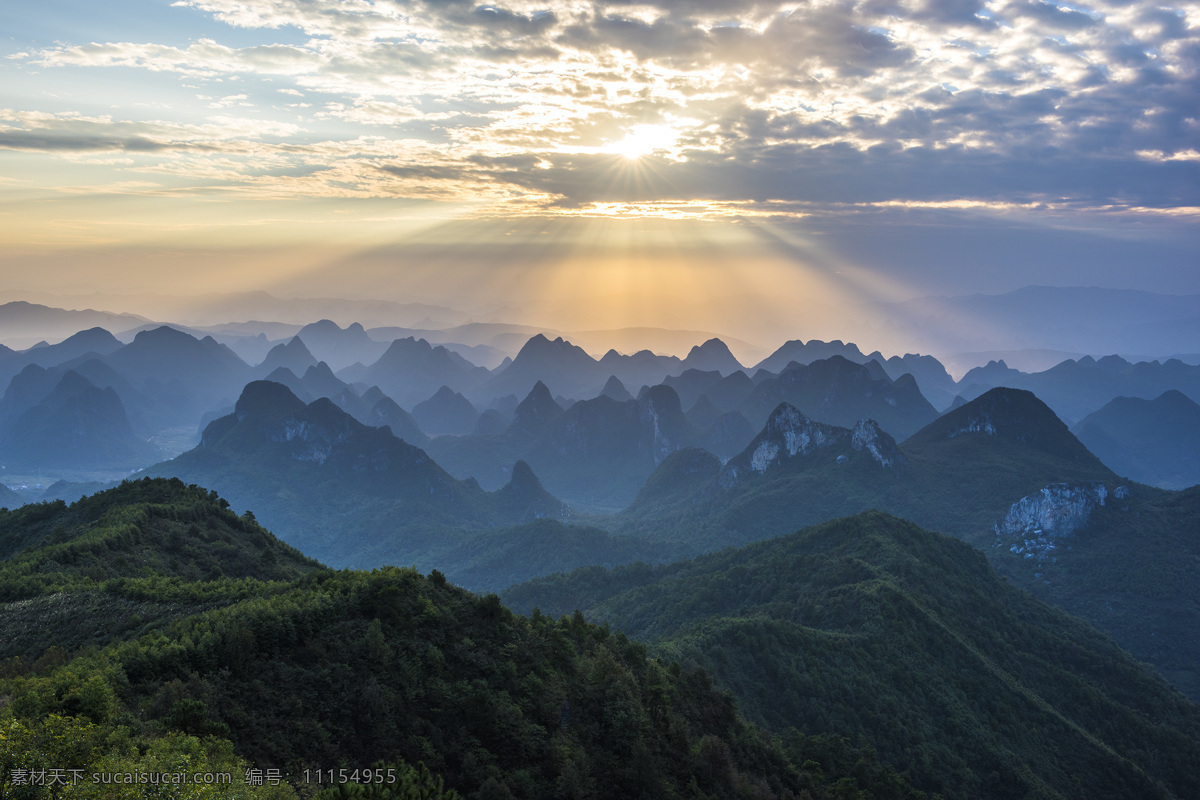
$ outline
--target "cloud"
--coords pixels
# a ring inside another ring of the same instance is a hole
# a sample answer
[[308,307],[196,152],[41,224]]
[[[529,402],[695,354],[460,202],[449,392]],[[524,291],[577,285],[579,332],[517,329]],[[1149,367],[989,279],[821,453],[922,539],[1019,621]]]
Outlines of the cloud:
[[[260,35],[262,42],[236,48],[208,38],[180,47],[154,43],[69,43],[20,54],[10,62],[32,68],[129,69],[172,74],[212,86],[220,79],[289,83],[269,91],[313,100],[277,109],[286,119],[249,109],[242,120],[194,119],[190,125],[25,117],[0,129],[0,147],[50,152],[109,150],[164,154],[156,168],[226,176],[239,190],[329,192],[331,196],[495,197],[507,202],[580,209],[592,203],[683,202],[698,196],[725,203],[1039,202],[1043,195],[1148,207],[1196,204],[1192,159],[1200,128],[1200,31],[1193,11],[1134,2],[1065,5],[1045,0],[836,0],[807,4],[718,0],[435,2],[364,0],[182,0],[177,3]],[[636,169],[608,151],[640,127],[659,126],[673,143]],[[243,109],[260,95],[249,89],[233,94],[205,89],[214,107]],[[286,27],[308,39],[280,44],[271,33]]]

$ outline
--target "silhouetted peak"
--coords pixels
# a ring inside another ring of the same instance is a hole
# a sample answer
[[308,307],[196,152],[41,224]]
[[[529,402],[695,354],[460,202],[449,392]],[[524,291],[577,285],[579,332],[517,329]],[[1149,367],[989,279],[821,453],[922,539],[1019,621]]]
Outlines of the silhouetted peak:
[[108,331],[101,327],[95,327],[75,333],[61,342],[60,346],[65,345],[90,350],[107,349],[120,346],[120,341]]
[[326,362],[321,361],[316,364],[309,367],[304,376],[304,381],[317,380],[331,380],[338,381],[332,370]]
[[512,492],[518,496],[531,497],[541,494],[545,489],[530,466],[523,460],[517,460],[513,466],[509,483]]
[[133,343],[143,345],[185,344],[198,341],[193,337],[186,333],[166,325],[142,331],[136,334]]
[[913,435],[909,441],[918,445],[966,436],[984,437],[1018,442],[1048,453],[1081,463],[1092,462],[1099,466],[1099,461],[1083,446],[1049,407],[1030,391],[997,386],[974,400],[944,415]]
[[278,417],[304,410],[305,405],[292,391],[282,384],[271,381],[261,380],[247,383],[235,406],[235,413],[239,421],[248,417]]
[[276,347],[282,347],[283,352],[287,353],[293,357],[302,357],[306,356],[312,358],[311,352],[305,344],[300,336],[297,335],[292,337],[289,341]]
[[541,429],[545,424],[561,415],[563,411],[562,407],[556,402],[547,386],[539,379],[527,396],[516,408],[513,414],[513,427],[528,433],[532,433]]
[[607,396],[620,402],[625,402],[633,399],[632,396],[621,381],[614,375],[609,377],[601,391],[601,395]]
[[88,390],[96,389],[95,385],[85,377],[74,370],[68,370],[59,381],[53,391],[53,394],[59,396],[69,396],[78,394]]

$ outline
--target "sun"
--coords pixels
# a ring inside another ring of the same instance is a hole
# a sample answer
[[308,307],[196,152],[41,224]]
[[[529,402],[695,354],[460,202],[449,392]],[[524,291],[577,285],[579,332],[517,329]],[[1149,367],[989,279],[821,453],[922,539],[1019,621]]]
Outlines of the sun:
[[607,152],[621,155],[627,159],[634,160],[657,151],[668,149],[674,146],[681,135],[679,131],[668,125],[655,125],[643,124],[634,126],[622,140],[611,144],[604,148]]

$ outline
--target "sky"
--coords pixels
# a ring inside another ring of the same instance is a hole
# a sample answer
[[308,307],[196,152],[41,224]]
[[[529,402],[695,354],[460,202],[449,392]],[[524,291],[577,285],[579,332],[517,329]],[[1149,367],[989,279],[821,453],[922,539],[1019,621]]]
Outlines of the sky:
[[1200,294],[1200,2],[993,0],[828,0],[780,3],[737,0],[426,2],[371,0],[47,0],[5,4],[0,13],[0,278],[6,295],[189,293],[265,290],[281,296],[339,296],[441,304],[483,319],[537,322],[575,329],[648,325],[725,330],[759,340],[829,335],[854,304],[925,296],[1007,292],[1025,285],[1089,286]]

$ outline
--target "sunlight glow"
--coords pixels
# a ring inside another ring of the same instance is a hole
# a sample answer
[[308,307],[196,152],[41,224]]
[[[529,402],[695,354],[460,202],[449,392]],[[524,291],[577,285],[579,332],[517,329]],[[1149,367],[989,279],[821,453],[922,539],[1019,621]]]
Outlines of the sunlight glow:
[[632,128],[625,138],[604,148],[604,152],[622,155],[627,159],[634,160],[657,151],[667,150],[673,147],[680,137],[681,133],[673,127],[666,125],[637,125]]

